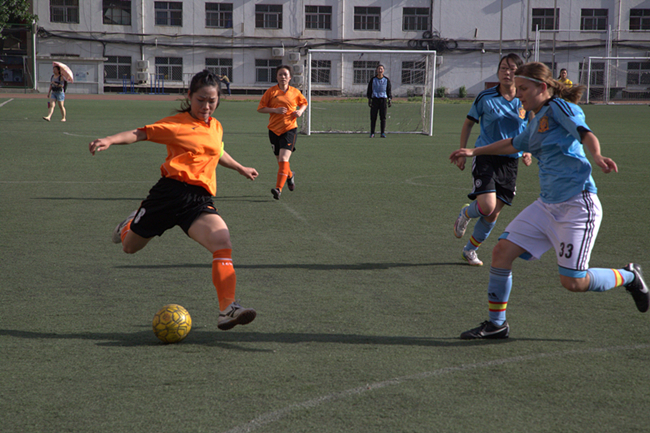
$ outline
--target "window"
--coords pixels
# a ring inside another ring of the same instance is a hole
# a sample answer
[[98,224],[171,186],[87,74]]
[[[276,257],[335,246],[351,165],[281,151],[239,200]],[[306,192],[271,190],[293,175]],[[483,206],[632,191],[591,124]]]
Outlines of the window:
[[353,61],[353,84],[367,84],[372,77],[376,75],[376,69],[380,63],[379,61]]
[[154,2],[155,12],[155,25],[182,26],[182,2]]
[[581,25],[580,30],[586,31],[595,30],[607,30],[608,20],[608,9],[581,9]]
[[103,24],[110,25],[131,25],[131,0],[103,0]]
[[[591,62],[591,70],[589,80],[589,86],[604,86],[604,78],[605,62]],[[588,63],[579,63],[580,72],[579,79],[579,83],[586,83],[586,80],[583,76],[583,74],[587,74],[589,65]]]
[[320,84],[331,84],[331,60],[311,60],[311,83]]
[[629,30],[650,30],[650,9],[631,9],[630,13]]
[[650,85],[650,61],[643,62],[628,62],[627,81],[627,85]]
[[206,69],[215,74],[220,75],[225,75],[229,78],[230,82],[233,82],[233,75],[232,70],[233,62],[231,58],[206,58],[205,61]]
[[178,57],[156,57],[155,60],[156,73],[159,78],[163,77],[165,81],[183,81],[183,66],[182,58]]
[[255,6],[255,28],[276,29],[282,29],[282,5],[258,5]]
[[105,80],[121,80],[124,78],[130,78],[132,74],[131,69],[132,65],[132,61],[131,57],[127,56],[106,56],[108,60],[104,64]]
[[429,30],[429,8],[403,8],[403,26],[402,31],[425,31]]
[[331,30],[332,8],[331,6],[305,6],[305,21],[307,29],[312,29]]
[[536,31],[538,25],[540,30],[559,30],[559,8],[555,9],[555,16],[554,13],[554,8],[532,8],[532,31]]
[[256,74],[256,82],[263,83],[269,83],[274,82],[276,75],[276,68],[282,64],[282,60],[258,59],[255,60]]
[[402,84],[425,84],[426,70],[426,65],[425,61],[406,61],[402,63]]
[[381,7],[354,7],[354,30],[371,30],[380,31],[380,23]]
[[206,23],[206,27],[213,28],[232,28],[233,26],[232,20],[233,4],[231,3],[205,3]]
[[79,4],[78,0],[50,0],[50,22],[69,23],[79,23]]

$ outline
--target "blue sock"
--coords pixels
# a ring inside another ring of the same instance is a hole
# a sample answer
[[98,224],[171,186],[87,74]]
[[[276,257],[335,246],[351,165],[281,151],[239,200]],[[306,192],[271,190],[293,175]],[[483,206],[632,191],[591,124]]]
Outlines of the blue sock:
[[622,269],[591,268],[586,271],[590,277],[590,282],[588,291],[603,292],[619,286],[628,284],[636,279],[632,272]]
[[502,326],[506,319],[506,310],[508,301],[512,286],[512,271],[508,269],[503,269],[491,267],[488,288],[489,316],[491,322],[498,326]]
[[496,221],[491,223],[487,222],[484,217],[480,217],[476,223],[474,227],[473,233],[468,242],[465,248],[467,250],[478,249],[481,244],[487,239],[495,225]]
[[483,216],[479,211],[478,205],[478,201],[473,201],[469,206],[466,211],[466,215],[470,218],[478,218],[482,216]]

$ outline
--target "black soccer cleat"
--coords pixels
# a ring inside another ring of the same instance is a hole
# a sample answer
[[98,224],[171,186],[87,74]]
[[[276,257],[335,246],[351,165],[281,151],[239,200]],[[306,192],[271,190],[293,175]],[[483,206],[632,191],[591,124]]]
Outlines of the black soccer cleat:
[[292,176],[287,180],[287,184],[288,188],[290,191],[294,191],[295,187],[295,175],[292,171]]
[[277,200],[279,200],[281,193],[280,189],[278,188],[273,188],[271,191],[274,199]]
[[506,320],[503,325],[499,326],[495,325],[490,321],[484,321],[479,327],[463,332],[460,337],[462,339],[505,339],[509,337],[509,326]]
[[647,312],[650,306],[650,293],[646,284],[643,278],[642,270],[640,265],[632,263],[629,263],[624,269],[633,273],[635,277],[633,281],[625,286],[626,290],[631,294],[636,304],[637,309],[642,313]]

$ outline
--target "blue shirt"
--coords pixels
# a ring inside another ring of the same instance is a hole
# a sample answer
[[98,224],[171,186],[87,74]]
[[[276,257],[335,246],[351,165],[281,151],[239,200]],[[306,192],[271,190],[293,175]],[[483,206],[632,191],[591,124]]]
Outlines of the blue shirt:
[[383,98],[385,99],[389,97],[387,93],[388,80],[385,76],[380,79],[376,77],[373,78],[371,82],[372,84],[372,98]]
[[[482,147],[503,139],[515,137],[525,129],[528,119],[528,115],[517,97],[510,101],[501,96],[498,86],[480,92],[472,105],[467,118],[475,122],[480,124],[480,133],[475,144],[476,148]],[[521,152],[506,156],[517,158],[521,156]]]
[[581,132],[590,131],[585,122],[585,117],[581,108],[575,104],[553,97],[535,116],[524,132],[513,139],[513,146],[517,149],[525,152],[529,152],[538,160],[540,184],[541,191],[540,196],[544,203],[561,203],[584,191],[597,193],[597,188],[591,175],[592,167],[585,154],[581,139]]

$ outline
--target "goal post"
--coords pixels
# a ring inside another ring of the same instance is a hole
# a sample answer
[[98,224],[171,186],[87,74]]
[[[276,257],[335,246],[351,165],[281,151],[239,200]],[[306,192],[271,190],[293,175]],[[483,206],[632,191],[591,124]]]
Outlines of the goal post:
[[650,57],[621,57],[589,56],[585,72],[581,74],[580,83],[586,86],[586,103],[646,104],[650,99]]
[[385,68],[385,74],[391,81],[393,101],[392,107],[388,108],[386,133],[415,133],[433,135],[434,100],[437,56],[436,51],[420,50],[371,50],[349,49],[308,49],[306,58],[304,86],[309,107],[303,115],[301,132],[309,135],[313,133],[369,133],[370,119],[366,96],[368,83],[375,74],[376,67],[381,63]]

